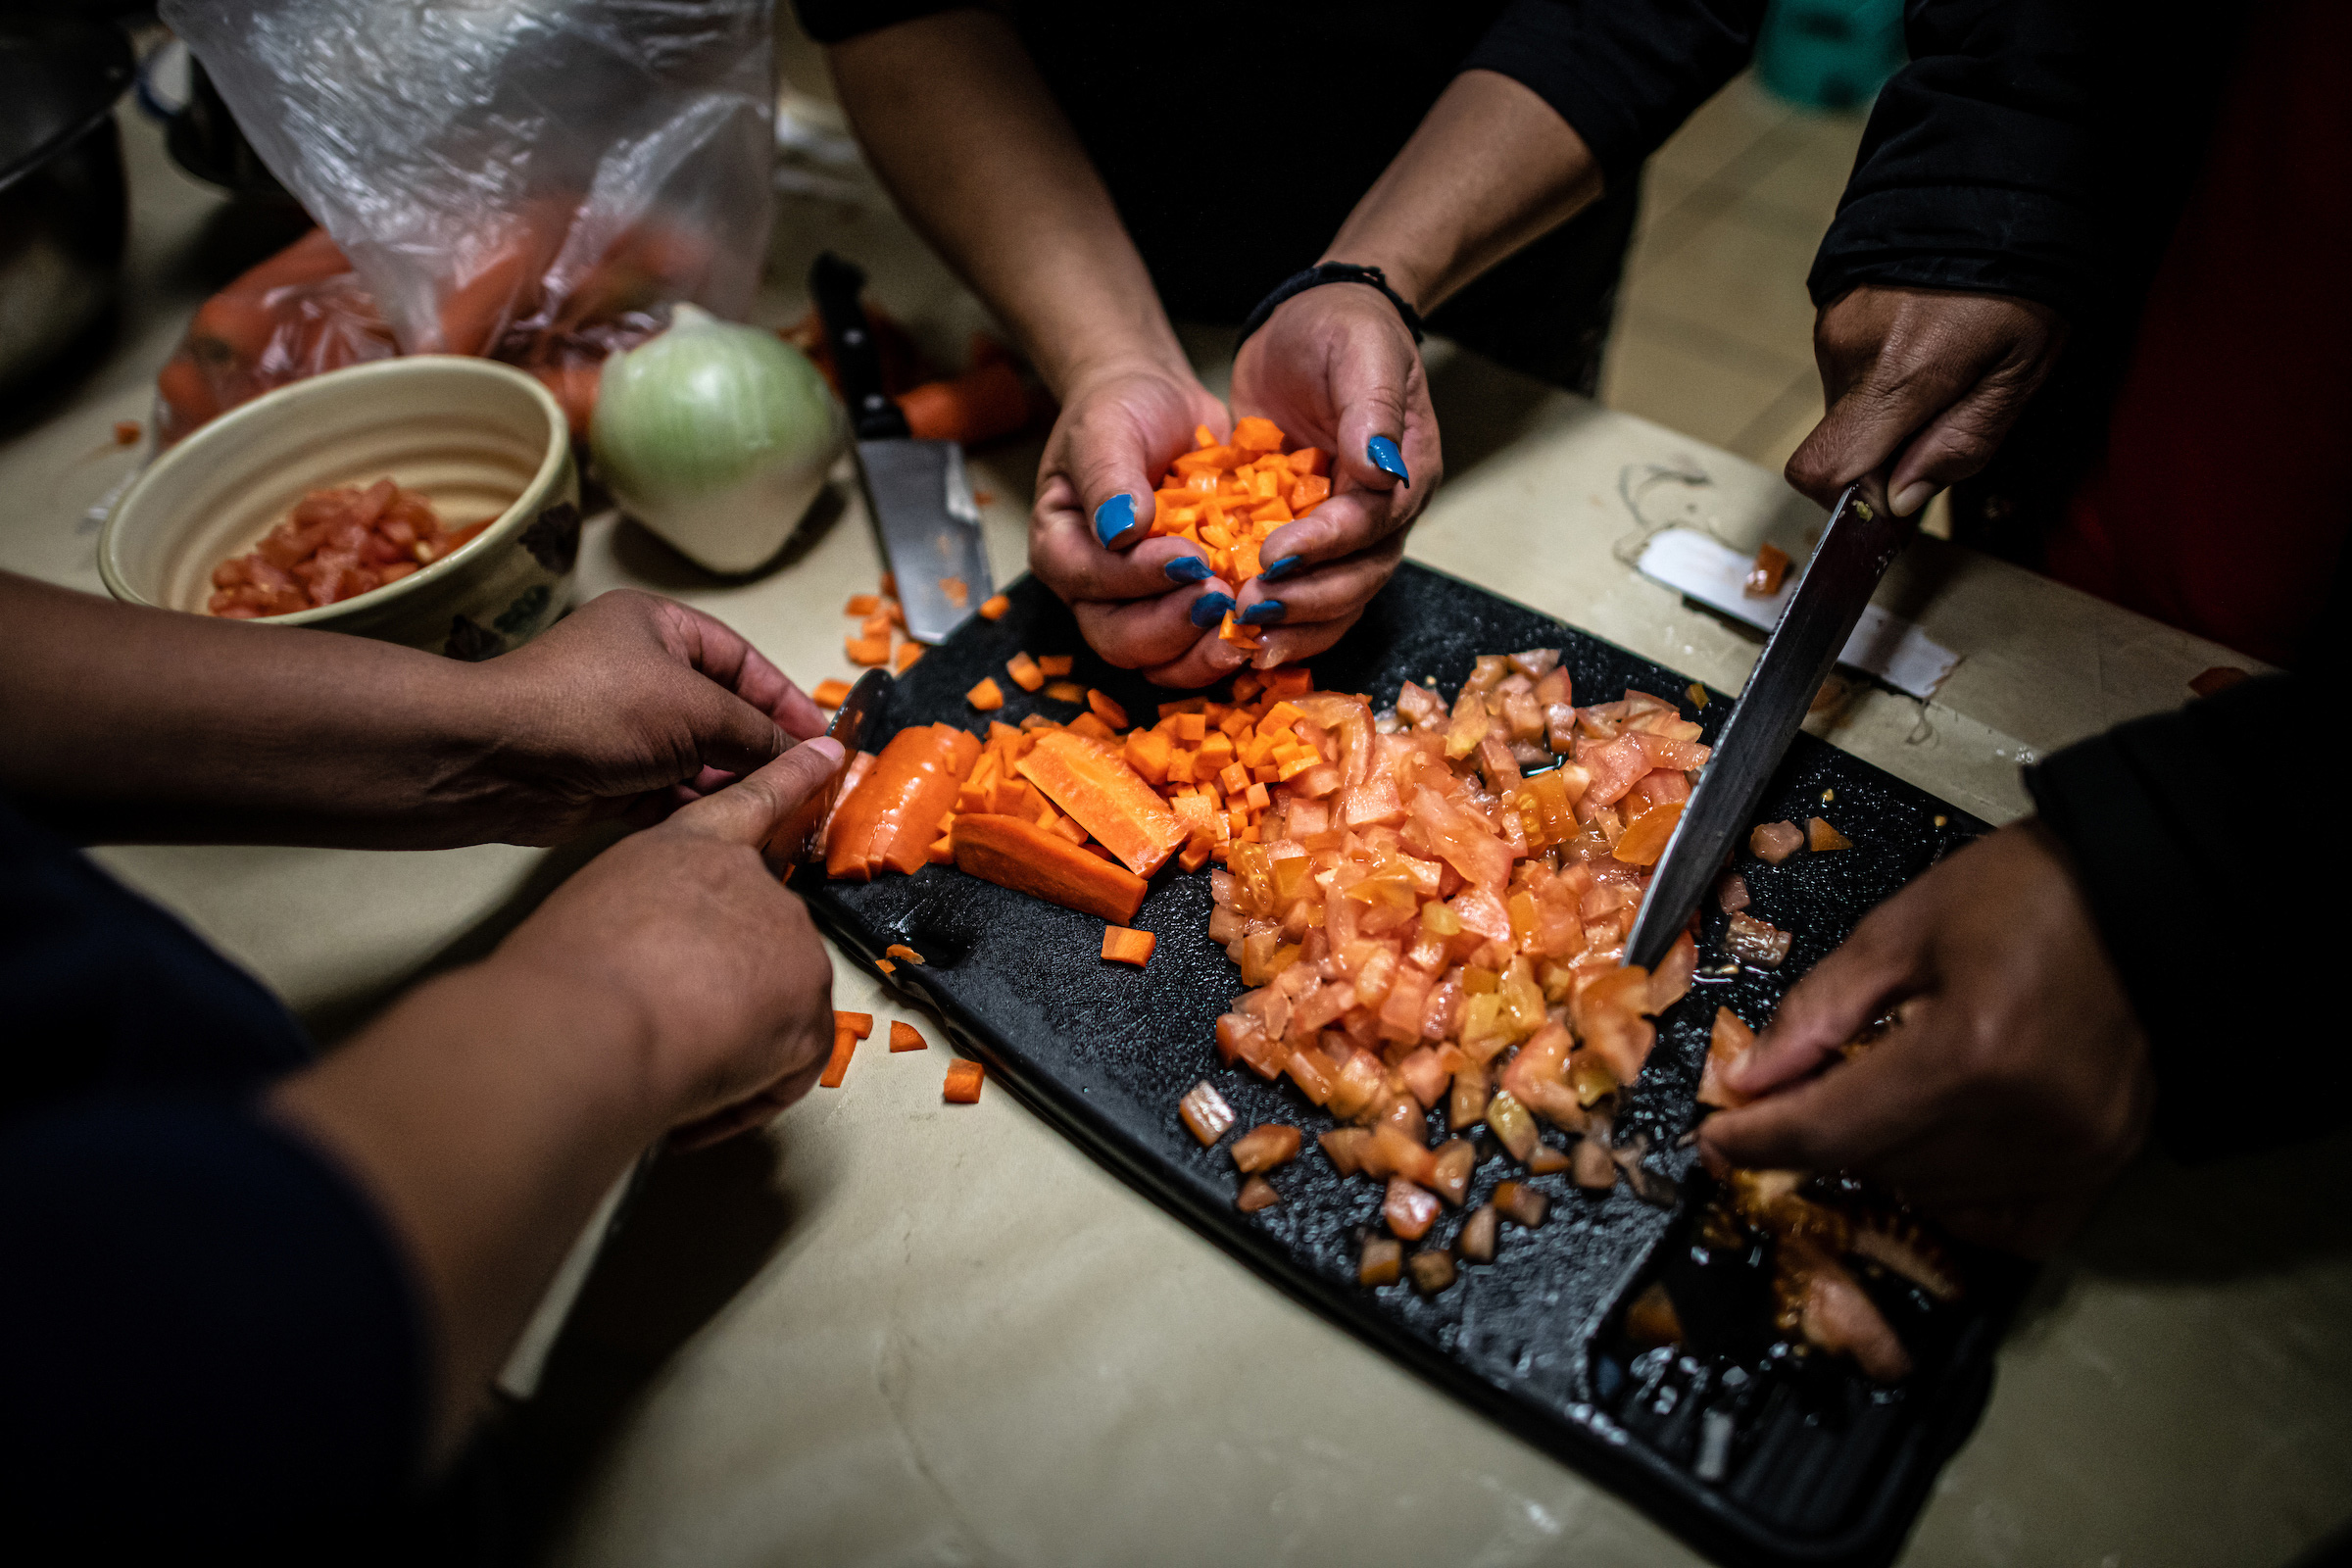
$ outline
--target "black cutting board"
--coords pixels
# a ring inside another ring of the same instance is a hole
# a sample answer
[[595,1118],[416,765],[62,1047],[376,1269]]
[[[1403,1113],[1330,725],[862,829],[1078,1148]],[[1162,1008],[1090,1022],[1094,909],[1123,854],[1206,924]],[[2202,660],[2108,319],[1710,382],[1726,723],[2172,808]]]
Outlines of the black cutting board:
[[[1218,1062],[1212,1023],[1242,989],[1237,969],[1207,936],[1208,881],[1171,865],[1154,879],[1135,924],[1159,938],[1147,969],[1100,960],[1103,922],[938,866],[872,882],[806,885],[812,911],[847,951],[866,965],[901,942],[927,960],[899,966],[885,981],[937,1009],[961,1050],[1061,1130],[1149,1196],[1294,1295],[1522,1435],[1625,1494],[1702,1549],[1728,1562],[1871,1564],[1891,1559],[1939,1466],[1972,1428],[1988,1390],[1993,1344],[2021,1281],[1976,1270],[1968,1298],[1905,1329],[1920,1370],[1892,1395],[1821,1358],[1728,1379],[1722,1367],[1613,1348],[1624,1302],[1686,1240],[1692,1203],[1656,1207],[1622,1182],[1605,1197],[1578,1192],[1562,1174],[1535,1180],[1551,1198],[1550,1219],[1534,1232],[1507,1225],[1494,1264],[1465,1266],[1457,1283],[1432,1299],[1401,1284],[1373,1292],[1353,1283],[1361,1238],[1378,1223],[1383,1184],[1340,1178],[1313,1142],[1333,1121],[1290,1087]],[[1659,1044],[1619,1117],[1621,1137],[1649,1136],[1653,1168],[1683,1179],[1693,1156],[1673,1147],[1694,1121],[1693,1096],[1714,1007],[1722,1002],[1760,1024],[1794,978],[1843,938],[1862,913],[1986,824],[1830,746],[1801,734],[1767,794],[1757,820],[1825,815],[1854,842],[1850,851],[1745,868],[1757,915],[1796,934],[1784,968],[1710,980],[1727,918],[1710,907],[1694,993],[1660,1020]],[[1557,645],[1580,704],[1613,700],[1631,685],[1676,702],[1713,737],[1730,709],[1722,693],[1696,705],[1686,677],[1467,583],[1408,562],[1342,643],[1311,662],[1318,688],[1361,692],[1382,709],[1410,678],[1450,697],[1480,655]],[[994,622],[974,617],[898,681],[872,746],[906,724],[1075,716],[1074,706],[1020,692],[1004,673],[1014,652],[1076,654],[1075,679],[1107,692],[1143,723],[1172,695],[1092,656],[1067,612],[1032,577],[1009,588],[1010,612]],[[1251,1216],[1233,1207],[1240,1181],[1223,1147],[1202,1149],[1178,1121],[1179,1096],[1205,1078],[1237,1111],[1237,1130],[1279,1121],[1304,1130],[1301,1157],[1270,1174],[1283,1202]],[[1446,1215],[1423,1245],[1441,1244],[1515,1166],[1499,1155],[1478,1166],[1469,1205]],[[1715,1485],[1696,1475],[1707,1410],[1736,1431]],[[1000,713],[978,714],[963,694],[991,674],[1007,697]]]

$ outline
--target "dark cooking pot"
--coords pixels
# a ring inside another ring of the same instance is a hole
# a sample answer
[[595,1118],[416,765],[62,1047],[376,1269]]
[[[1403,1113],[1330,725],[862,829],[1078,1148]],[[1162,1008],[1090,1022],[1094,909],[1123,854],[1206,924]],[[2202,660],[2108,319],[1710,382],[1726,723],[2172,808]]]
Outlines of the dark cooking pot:
[[112,108],[133,78],[133,59],[125,36],[103,22],[0,14],[0,391],[46,364],[112,304],[126,237],[127,202],[122,159]]

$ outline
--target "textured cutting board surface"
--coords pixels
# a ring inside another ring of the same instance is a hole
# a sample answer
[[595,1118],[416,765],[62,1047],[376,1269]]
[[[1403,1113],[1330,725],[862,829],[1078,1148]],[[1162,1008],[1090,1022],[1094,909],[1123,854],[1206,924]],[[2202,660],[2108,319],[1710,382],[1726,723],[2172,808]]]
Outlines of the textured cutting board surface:
[[[1212,1023],[1242,989],[1236,967],[1207,936],[1208,875],[1179,873],[1171,863],[1153,882],[1135,924],[1159,938],[1146,969],[1100,960],[1102,922],[937,866],[869,883],[796,883],[845,949],[867,963],[900,942],[924,956],[889,979],[938,1008],[964,1053],[1138,1188],[1292,1293],[1570,1462],[1621,1489],[1670,1526],[1730,1561],[1873,1562],[1890,1557],[1939,1464],[1973,1424],[1987,1387],[2000,1292],[1941,1311],[1918,1374],[1897,1394],[1875,1393],[1842,1369],[1812,1365],[1799,1388],[1750,1379],[1736,1399],[1702,1368],[1627,1367],[1605,1348],[1614,1316],[1688,1216],[1642,1200],[1627,1183],[1596,1197],[1559,1175],[1533,1180],[1552,1200],[1548,1222],[1533,1232],[1506,1225],[1493,1264],[1465,1266],[1452,1288],[1426,1298],[1405,1284],[1370,1292],[1353,1283],[1361,1239],[1380,1224],[1381,1184],[1340,1177],[1313,1143],[1334,1122],[1290,1087],[1218,1062]],[[1708,908],[1694,993],[1660,1020],[1659,1044],[1619,1116],[1620,1136],[1649,1138],[1652,1169],[1680,1179],[1692,1157],[1673,1148],[1695,1119],[1692,1097],[1717,1004],[1761,1025],[1788,987],[1875,905],[1985,824],[1803,734],[1768,791],[1758,820],[1824,815],[1854,841],[1852,850],[1767,866],[1741,857],[1756,915],[1796,934],[1786,965],[1716,978],[1725,915]],[[1408,678],[1451,697],[1479,654],[1559,646],[1580,705],[1615,699],[1630,685],[1674,701],[1713,738],[1731,706],[1721,693],[1697,707],[1684,677],[1471,585],[1408,563],[1345,640],[1311,663],[1318,688],[1361,692],[1382,710]],[[1143,723],[1172,695],[1093,657],[1066,611],[1033,578],[1020,580],[1001,620],[972,619],[900,679],[870,747],[907,724],[1075,717],[1077,707],[1018,691],[1003,672],[1013,653],[1077,655],[1073,678],[1106,692]],[[1203,1150],[1178,1120],[1178,1098],[1205,1078],[1236,1110],[1236,1131],[1274,1121],[1300,1127],[1302,1155],[1269,1174],[1283,1201],[1252,1216],[1233,1207],[1240,1180],[1223,1146]],[[1718,1486],[1693,1474],[1696,1404],[1710,1398],[1736,1417],[1739,1434]],[[1465,1209],[1447,1212],[1421,1246],[1448,1243],[1465,1213],[1518,1168],[1486,1144]],[[977,714],[962,694],[991,674],[1007,697],[1001,712]],[[1690,1400],[1681,1423],[1665,1423],[1656,1406]]]

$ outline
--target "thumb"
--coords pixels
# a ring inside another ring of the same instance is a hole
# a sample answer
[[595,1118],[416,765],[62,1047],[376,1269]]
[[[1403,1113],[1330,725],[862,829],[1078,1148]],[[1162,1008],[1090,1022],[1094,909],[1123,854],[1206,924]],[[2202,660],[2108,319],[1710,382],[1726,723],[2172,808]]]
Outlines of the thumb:
[[669,818],[668,827],[757,849],[764,845],[787,816],[827,785],[844,758],[842,745],[829,737],[821,737],[797,746],[727,788],[687,805]]
[[1147,433],[1132,409],[1116,408],[1107,418],[1085,420],[1074,430],[1066,466],[1096,539],[1105,549],[1128,549],[1148,537],[1154,511],[1153,490],[1147,469]]
[[1337,449],[1333,455],[1334,473],[1361,489],[1388,493],[1412,483],[1404,453],[1407,430],[1407,390],[1415,361],[1409,337],[1399,324],[1395,331],[1352,332],[1331,360],[1329,395],[1337,416]]

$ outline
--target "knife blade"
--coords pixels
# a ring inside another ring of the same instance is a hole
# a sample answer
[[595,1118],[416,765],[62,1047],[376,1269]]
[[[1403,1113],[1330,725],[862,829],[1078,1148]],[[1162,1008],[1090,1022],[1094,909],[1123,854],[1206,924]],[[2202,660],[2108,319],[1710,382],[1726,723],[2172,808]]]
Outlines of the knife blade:
[[1625,963],[1653,968],[1663,958],[1719,872],[1831,669],[1886,569],[1913,532],[1913,519],[1896,517],[1886,505],[1883,475],[1872,474],[1848,487],[1839,497],[1819,545],[1771,635],[1717,741],[1702,776],[1659,859],[1626,947]]
[[929,644],[941,642],[994,592],[976,507],[964,472],[962,449],[953,441],[914,440],[903,413],[883,389],[880,357],[859,298],[866,278],[855,265],[827,251],[812,265],[810,286],[852,416],[861,488],[896,584],[910,639]]
[[826,784],[797,807],[771,834],[762,852],[767,862],[787,876],[791,866],[815,856],[819,832],[831,813],[851,762],[869,740],[893,686],[893,676],[878,667],[863,674],[838,709],[825,733],[843,745],[843,759]]

